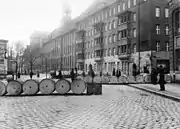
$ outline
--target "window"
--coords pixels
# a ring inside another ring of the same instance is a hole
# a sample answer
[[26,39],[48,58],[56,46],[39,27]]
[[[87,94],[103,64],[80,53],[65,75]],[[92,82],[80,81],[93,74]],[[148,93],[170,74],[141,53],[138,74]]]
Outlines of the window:
[[157,52],[160,51],[160,41],[156,41],[156,50]]
[[127,36],[127,30],[125,29],[126,30],[122,30],[121,33],[121,38],[126,38]]
[[156,8],[155,14],[156,12],[155,16],[157,17],[160,17],[160,9],[161,8],[157,7]]
[[105,31],[107,31],[108,30],[108,26],[106,22],[105,27]]
[[136,53],[136,44],[133,44],[133,52]]
[[169,42],[167,40],[166,45],[166,51],[169,51]]
[[116,42],[116,36],[117,35],[113,34],[113,42]]
[[111,30],[111,22],[109,22],[109,30]]
[[175,22],[176,20],[175,24],[176,34],[180,33],[180,11],[177,11],[175,14]]
[[160,33],[160,25],[158,25],[160,24],[156,25],[156,34],[159,35]]
[[108,15],[106,11],[105,13],[105,19],[107,19],[107,15]]
[[121,32],[118,32],[118,40],[122,39],[121,38]]
[[104,13],[102,13],[102,20],[104,20]]
[[136,37],[136,29],[134,27],[133,32],[133,37]]
[[136,3],[136,0],[133,0],[133,4],[135,7]]
[[109,43],[112,43],[112,36],[110,36],[109,39]]
[[118,12],[120,12],[120,5],[118,5]]
[[111,16],[111,9],[109,9],[109,16]]
[[169,16],[169,9],[167,8],[165,8],[165,18],[168,18]]
[[165,35],[169,35],[169,26],[167,24],[165,27]]
[[136,21],[136,13],[133,13],[133,21]]
[[116,23],[114,19],[113,22],[113,28],[116,28]]
[[113,50],[112,55],[116,55],[116,51],[114,47]]
[[125,9],[125,3],[123,1],[123,12]]
[[115,16],[116,10],[116,8],[113,8],[113,13]]
[[131,0],[128,0],[128,8],[130,8],[130,3],[131,5],[130,1]]

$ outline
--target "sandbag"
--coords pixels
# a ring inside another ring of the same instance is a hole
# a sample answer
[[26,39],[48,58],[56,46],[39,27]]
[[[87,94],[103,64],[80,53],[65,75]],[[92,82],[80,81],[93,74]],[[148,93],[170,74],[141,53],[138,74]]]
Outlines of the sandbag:
[[121,83],[125,84],[129,82],[128,81],[126,77],[124,76],[120,76],[118,82]]
[[119,83],[118,78],[115,76],[111,76],[110,81],[110,83]]
[[136,82],[139,83],[144,83],[144,79],[142,75],[137,75],[136,78]]
[[87,76],[84,78],[84,82],[87,83],[92,83],[93,81],[92,77],[91,76]]
[[101,81],[103,83],[109,83],[110,82],[110,78],[107,76],[102,76]]
[[128,83],[136,83],[135,78],[134,76],[128,76],[127,79]]
[[94,83],[102,83],[102,78],[99,76],[95,76],[93,80]]
[[145,75],[144,76],[144,82],[147,83],[151,83],[151,75],[147,74]]

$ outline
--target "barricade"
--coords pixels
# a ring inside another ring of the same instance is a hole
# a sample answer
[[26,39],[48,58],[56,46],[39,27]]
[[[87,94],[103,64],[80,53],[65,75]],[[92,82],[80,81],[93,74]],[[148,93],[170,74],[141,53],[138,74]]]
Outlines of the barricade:
[[13,80],[9,82],[7,86],[7,95],[21,95],[19,94],[23,93],[23,91],[22,86],[23,82],[19,80],[20,81],[14,80]]
[[37,80],[28,79],[30,80],[26,80],[23,84],[23,94],[28,95],[34,95],[38,93],[39,91],[39,81]]
[[5,88],[7,88],[5,84],[6,83],[4,83],[0,81],[0,96],[2,96],[6,94],[7,93],[7,89]]
[[54,80],[48,79],[44,79],[40,82],[39,86],[40,92],[43,94],[48,94],[46,95],[51,94],[55,91],[55,84]]
[[55,89],[57,93],[61,94],[65,94],[69,92],[71,89],[71,84],[68,80],[64,79],[63,79],[56,81],[55,85]]
[[83,94],[86,89],[86,85],[84,81],[82,80],[75,79],[71,84],[71,91],[75,94]]
[[151,83],[151,75],[149,74],[145,74],[143,78],[144,78],[144,82],[147,83]]

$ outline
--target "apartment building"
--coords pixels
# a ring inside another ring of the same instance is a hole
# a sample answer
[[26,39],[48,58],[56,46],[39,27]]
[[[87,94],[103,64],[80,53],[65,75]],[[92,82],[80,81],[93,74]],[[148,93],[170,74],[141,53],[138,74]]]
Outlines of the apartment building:
[[180,1],[178,0],[169,0],[169,11],[170,19],[169,17],[170,33],[169,31],[170,35],[169,34],[170,42],[170,52],[171,50],[170,57],[170,67],[171,73],[175,73],[179,71],[180,71]]
[[41,60],[43,68],[42,67],[42,72],[45,72],[46,68],[49,71],[54,70],[58,70],[60,69],[64,71],[68,71],[76,67],[75,60],[75,41],[76,29],[74,25],[74,21],[71,21],[71,23],[69,23],[65,26],[62,27],[64,28],[60,28],[57,30],[52,32],[50,36],[49,34],[49,39],[44,43],[41,49]]
[[85,34],[83,40],[84,45],[85,63],[85,71],[89,70],[87,65],[92,64],[95,71],[98,72],[102,71],[105,73],[111,73],[113,68],[117,68],[121,69],[124,73],[128,74],[132,74],[133,65],[135,64],[138,70],[139,65],[142,72],[144,67],[149,67],[150,70],[152,67],[156,68],[158,64],[164,64],[168,69],[169,65],[169,42],[168,38],[169,32],[168,17],[168,5],[166,0],[117,0],[115,1],[108,2],[101,7],[101,8],[90,14],[81,21],[77,23],[77,31]]

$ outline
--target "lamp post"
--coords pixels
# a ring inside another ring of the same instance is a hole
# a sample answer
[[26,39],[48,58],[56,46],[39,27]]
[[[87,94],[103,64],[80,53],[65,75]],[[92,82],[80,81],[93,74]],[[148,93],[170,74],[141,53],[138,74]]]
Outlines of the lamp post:
[[139,52],[138,56],[139,68],[139,73],[141,68],[140,63],[140,52],[141,46],[140,48],[141,42],[140,29],[141,29],[140,26],[140,19],[141,21],[140,14],[140,5],[144,3],[145,2],[140,2],[137,4],[138,8],[138,31],[139,29],[138,34],[138,47],[139,51],[138,54]]

